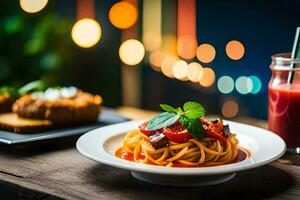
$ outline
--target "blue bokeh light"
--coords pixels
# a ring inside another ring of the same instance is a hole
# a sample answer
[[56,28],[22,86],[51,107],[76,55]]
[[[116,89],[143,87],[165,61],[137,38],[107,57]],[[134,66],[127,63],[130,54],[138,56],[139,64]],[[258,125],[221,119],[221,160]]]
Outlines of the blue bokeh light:
[[251,94],[255,94],[259,93],[262,87],[262,85],[261,81],[258,77],[253,75],[254,76],[249,76],[249,77],[252,81],[253,87],[251,91]]
[[253,84],[252,80],[248,77],[244,76],[240,76],[237,80],[236,79],[235,86],[237,90],[240,94],[247,94],[251,92],[253,88]]
[[218,81],[217,86],[220,92],[224,94],[228,94],[231,93],[234,89],[234,80],[229,76],[223,76],[218,79]]

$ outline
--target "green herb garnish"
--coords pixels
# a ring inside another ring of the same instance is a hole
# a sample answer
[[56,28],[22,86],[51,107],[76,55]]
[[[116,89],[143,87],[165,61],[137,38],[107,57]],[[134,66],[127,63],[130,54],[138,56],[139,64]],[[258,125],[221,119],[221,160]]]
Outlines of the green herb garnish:
[[184,114],[187,118],[192,119],[198,119],[202,117],[206,114],[205,110],[202,105],[196,102],[186,102],[183,106]]
[[177,109],[176,109],[171,106],[167,104],[160,104],[161,109],[167,112],[176,113],[177,114],[178,113]]
[[35,80],[37,81],[33,81],[29,83],[28,83],[20,88],[19,88],[18,92],[20,96],[24,95],[26,93],[36,91],[41,91],[45,89],[46,87],[44,82],[40,80]]
[[160,106],[165,112],[158,115],[153,118],[148,122],[147,127],[148,130],[156,130],[160,129],[164,127],[170,126],[175,123],[180,119],[183,124],[186,128],[194,137],[198,139],[202,139],[204,136],[204,129],[202,125],[199,121],[199,118],[203,117],[206,113],[205,110],[202,105],[196,102],[190,101],[191,102],[186,102],[183,106],[183,110],[181,107],[175,108],[169,105],[165,104],[160,104]]
[[199,119],[192,119],[187,117],[183,115],[181,117],[181,121],[189,132],[196,138],[198,139],[202,139],[204,136],[204,129],[202,125],[199,121]]
[[174,113],[166,112],[165,112],[156,116],[148,122],[147,127],[147,129],[151,131],[153,130],[157,130],[162,128],[165,127],[169,126],[173,124],[177,121],[178,121],[180,117],[181,116]]

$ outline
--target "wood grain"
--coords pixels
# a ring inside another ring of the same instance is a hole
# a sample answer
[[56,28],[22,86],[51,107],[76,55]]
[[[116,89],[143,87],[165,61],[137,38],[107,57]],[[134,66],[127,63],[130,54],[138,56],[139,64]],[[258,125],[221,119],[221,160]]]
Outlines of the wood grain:
[[[74,147],[77,138],[70,138],[66,141],[51,141],[47,143],[38,143],[32,148],[23,148],[12,149],[5,146],[0,146],[0,188],[5,187],[2,185],[10,185],[12,189],[18,191],[22,195],[26,194],[26,199],[55,199],[57,198],[70,199],[141,199],[145,200],[150,199],[194,199],[262,199],[266,198],[279,199],[300,199],[300,166],[296,164],[285,164],[278,162],[274,162],[270,164],[259,168],[238,173],[236,177],[230,181],[226,183],[214,186],[197,188],[184,188],[162,187],[141,182],[131,177],[128,171],[122,170],[99,164],[84,157],[78,153]],[[255,125],[266,126],[265,122],[258,121],[251,119],[241,119]],[[291,156],[286,158],[293,161],[293,163],[300,163],[300,156]],[[0,200],[4,194],[1,189]],[[10,199],[15,199],[12,195]]]

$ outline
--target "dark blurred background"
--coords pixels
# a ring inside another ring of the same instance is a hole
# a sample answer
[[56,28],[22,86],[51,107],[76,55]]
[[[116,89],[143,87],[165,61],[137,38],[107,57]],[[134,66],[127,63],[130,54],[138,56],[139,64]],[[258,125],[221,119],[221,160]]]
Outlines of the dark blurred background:
[[[96,20],[101,24],[102,32],[101,40],[94,46],[90,48],[81,48],[72,41],[71,34],[72,27],[76,20],[76,0],[50,0],[44,9],[36,13],[27,13],[21,9],[19,1],[2,0],[0,6],[0,85],[12,85],[19,86],[33,80],[42,79],[54,85],[73,85],[88,91],[101,94],[104,98],[105,106],[114,107],[126,104],[147,109],[159,109],[158,104],[163,102],[173,105],[179,105],[188,100],[196,100],[202,103],[206,108],[208,113],[222,114],[222,108],[227,101],[235,102],[238,107],[237,114],[226,117],[246,116],[267,119],[267,84],[271,74],[269,68],[272,54],[291,51],[296,27],[300,25],[299,9],[300,1],[296,0],[274,1],[262,1],[258,0],[242,1],[200,0],[196,1],[196,22],[198,44],[208,43],[214,46],[216,50],[216,58],[210,63],[204,65],[212,68],[216,76],[216,80],[212,87],[203,87],[198,84],[169,78],[162,73],[154,70],[147,61],[148,53],[146,53],[144,61],[139,65],[133,67],[122,64],[119,57],[119,48],[123,38],[130,30],[121,30],[113,26],[109,20],[109,10],[117,1],[103,1],[95,0],[95,6]],[[241,76],[256,76],[261,80],[262,86],[257,94],[240,94],[235,88],[230,94],[222,94],[218,89],[217,84],[218,78],[225,75],[232,77],[234,81]],[[226,54],[225,47],[230,40],[239,40],[244,46],[246,54],[239,60],[230,60]],[[139,41],[142,36],[143,1],[137,1],[139,17],[135,27],[135,36]],[[132,84],[140,86],[136,89],[139,100],[128,103],[125,97],[132,95],[130,88]],[[166,24],[164,12],[170,12],[165,5],[167,1],[163,1],[161,9],[162,15],[162,30],[171,24]],[[168,19],[166,23],[173,23],[176,30],[177,17],[173,19]],[[169,0],[168,4],[173,4],[176,10],[177,1]],[[130,77],[133,73],[135,82],[131,84]]]
[[118,57],[118,50],[120,43],[120,30],[116,29],[109,23],[108,16],[109,9],[115,1],[95,1],[96,17],[101,23],[103,33],[100,42],[92,48],[80,48],[72,41],[71,34],[71,30],[76,18],[76,1],[72,0],[55,0],[49,1],[45,8],[41,11],[36,13],[27,13],[22,10],[18,1],[5,0],[1,2],[0,17],[0,84],[3,85],[13,84],[18,86],[37,79],[44,79],[52,85],[74,85],[87,91],[100,94],[104,96],[106,106],[116,106],[121,105],[120,61]]

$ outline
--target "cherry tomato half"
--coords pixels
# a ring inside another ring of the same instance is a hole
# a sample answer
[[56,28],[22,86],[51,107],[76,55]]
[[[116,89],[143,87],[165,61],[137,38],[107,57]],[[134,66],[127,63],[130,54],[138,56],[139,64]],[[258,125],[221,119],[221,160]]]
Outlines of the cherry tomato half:
[[148,136],[152,135],[158,131],[162,131],[162,129],[157,130],[153,130],[153,131],[147,129],[147,127],[148,121],[145,122],[139,126],[141,132],[146,135]]
[[226,144],[226,140],[227,141],[225,137],[221,134],[214,131],[210,129],[206,130],[205,129],[205,133],[207,137],[210,137],[215,138],[219,140],[224,144]]
[[163,130],[163,132],[168,139],[175,142],[179,143],[183,143],[185,142],[192,137],[191,135],[182,123],[178,121],[174,124],[168,127],[165,127]]

